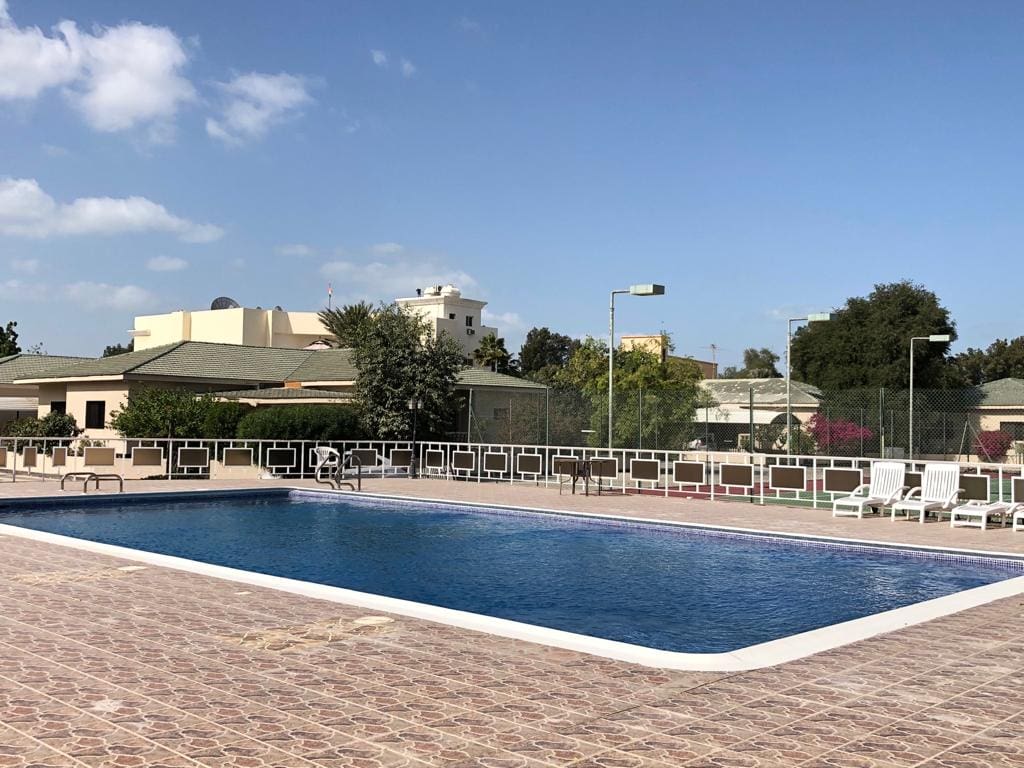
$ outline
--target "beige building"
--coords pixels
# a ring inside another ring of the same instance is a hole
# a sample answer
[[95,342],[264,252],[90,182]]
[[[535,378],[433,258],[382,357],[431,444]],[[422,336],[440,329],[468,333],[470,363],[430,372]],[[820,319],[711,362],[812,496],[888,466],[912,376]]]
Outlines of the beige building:
[[716,379],[718,374],[718,366],[716,362],[703,361],[691,357],[671,355],[666,343],[666,337],[662,334],[634,334],[630,335],[621,335],[620,340],[620,349],[624,351],[639,349],[647,351],[658,356],[663,362],[670,357],[689,361],[695,363],[701,371],[703,379]]
[[464,298],[457,287],[450,285],[417,289],[417,295],[413,297],[395,299],[395,303],[416,312],[429,322],[436,336],[445,331],[460,344],[464,353],[468,358],[477,348],[481,339],[489,334],[497,335],[498,329],[494,327],[484,326],[482,322],[482,311],[488,302]]
[[130,334],[136,350],[144,350],[184,341],[195,341],[289,349],[302,349],[323,339],[326,333],[316,312],[292,312],[279,309],[246,308],[235,305],[223,308],[195,311],[183,310],[157,315],[137,316]]

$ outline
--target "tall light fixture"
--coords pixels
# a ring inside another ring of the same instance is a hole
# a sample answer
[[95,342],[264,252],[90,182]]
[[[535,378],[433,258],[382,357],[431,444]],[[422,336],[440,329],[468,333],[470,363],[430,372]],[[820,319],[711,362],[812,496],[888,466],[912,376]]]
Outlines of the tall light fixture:
[[786,369],[786,443],[787,455],[792,454],[792,417],[791,394],[791,344],[793,332],[792,326],[793,322],[826,322],[833,319],[833,315],[829,313],[809,313],[806,317],[789,318],[787,328]]
[[613,389],[614,367],[614,346],[615,334],[614,330],[615,296],[619,294],[628,294],[636,296],[649,296],[664,295],[665,291],[664,285],[656,284],[637,284],[624,289],[610,291],[609,319],[609,366],[608,389],[608,447],[610,451],[613,447]]
[[908,424],[908,458],[913,460],[914,454],[913,431],[914,387],[914,348],[913,346],[915,341],[926,341],[930,343],[947,343],[951,341],[951,336],[948,334],[934,334],[927,336],[912,337],[910,340],[909,379],[909,401]]

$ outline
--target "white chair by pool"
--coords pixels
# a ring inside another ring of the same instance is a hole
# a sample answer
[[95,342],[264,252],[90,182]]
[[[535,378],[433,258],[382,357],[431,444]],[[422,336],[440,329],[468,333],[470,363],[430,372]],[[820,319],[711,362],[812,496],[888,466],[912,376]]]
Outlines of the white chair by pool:
[[322,472],[327,471],[333,476],[339,467],[341,460],[341,455],[336,449],[324,446],[318,446],[314,448],[314,453],[316,462],[314,472],[314,480],[319,483],[330,483],[330,480],[324,480],[321,475]]
[[849,496],[835,499],[833,503],[833,516],[855,516],[862,519],[866,507],[881,508],[892,504],[900,499],[905,488],[905,466],[902,462],[876,461],[871,464],[869,484],[858,485]]
[[954,507],[951,512],[951,527],[977,527],[985,531],[990,518],[998,518],[1001,526],[1005,527],[1009,515],[1013,515],[1015,520],[1018,514],[1024,519],[1024,512],[1018,512],[1019,509],[1024,510],[1024,504],[997,501],[989,502],[978,500],[972,500],[964,504]]
[[898,513],[904,513],[909,521],[911,514],[919,514],[919,522],[924,523],[928,512],[939,513],[952,510],[962,492],[960,488],[960,467],[956,464],[927,463],[924,469],[921,486],[912,488],[903,499],[892,506],[891,520],[895,521]]

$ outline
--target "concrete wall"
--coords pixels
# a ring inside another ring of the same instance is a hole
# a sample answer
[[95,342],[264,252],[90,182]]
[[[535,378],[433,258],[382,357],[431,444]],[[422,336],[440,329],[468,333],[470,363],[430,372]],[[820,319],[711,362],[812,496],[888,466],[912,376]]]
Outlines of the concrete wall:
[[302,349],[326,334],[315,312],[290,312],[249,308],[235,308],[222,310],[180,311],[159,315],[141,316],[135,317],[135,348],[140,350],[183,341],[196,341],[282,348]]

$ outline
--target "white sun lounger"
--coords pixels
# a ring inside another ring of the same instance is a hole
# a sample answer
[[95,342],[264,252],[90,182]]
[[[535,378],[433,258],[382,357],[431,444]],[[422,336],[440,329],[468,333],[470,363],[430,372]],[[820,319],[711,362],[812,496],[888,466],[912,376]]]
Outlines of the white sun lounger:
[[1024,521],[1024,505],[1008,502],[986,502],[978,500],[973,500],[955,507],[951,510],[951,527],[976,527],[986,531],[988,519],[998,517],[1001,527],[1005,527],[1009,515],[1019,515]]
[[833,516],[850,516],[863,517],[865,508],[882,508],[899,500],[904,490],[905,465],[900,462],[876,461],[871,464],[870,483],[862,484],[855,488],[850,496],[835,499],[833,503]]
[[909,520],[912,514],[919,514],[919,522],[924,523],[928,512],[951,511],[962,491],[959,487],[960,467],[956,464],[946,464],[930,463],[925,465],[921,486],[912,488],[903,499],[892,505],[891,519],[895,522],[897,513],[904,513]]

